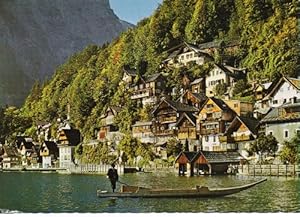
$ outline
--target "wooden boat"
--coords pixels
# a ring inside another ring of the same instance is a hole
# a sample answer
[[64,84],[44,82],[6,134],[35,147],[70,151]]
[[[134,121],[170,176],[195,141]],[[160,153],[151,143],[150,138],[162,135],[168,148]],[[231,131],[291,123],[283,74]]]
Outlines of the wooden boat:
[[97,196],[101,198],[113,197],[122,198],[167,198],[186,198],[217,197],[224,196],[237,193],[244,190],[248,189],[254,186],[267,180],[266,178],[265,178],[258,181],[248,184],[240,186],[223,188],[209,188],[205,186],[196,186],[196,188],[186,189],[153,189],[135,186],[128,186],[122,185],[120,192],[112,192],[97,190]]

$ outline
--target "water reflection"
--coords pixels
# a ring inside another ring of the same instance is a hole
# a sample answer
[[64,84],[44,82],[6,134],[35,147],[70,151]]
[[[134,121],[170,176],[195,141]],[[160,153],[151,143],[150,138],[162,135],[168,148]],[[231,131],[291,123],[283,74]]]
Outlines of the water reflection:
[[[173,199],[144,199],[140,198],[124,199],[102,199],[96,197],[96,189],[111,190],[109,182],[105,176],[97,175],[65,175],[33,173],[0,173],[1,194],[0,195],[0,210],[18,210],[24,212],[91,212],[100,213],[107,212],[111,213],[118,212],[131,212],[135,213],[148,212],[300,212],[300,203],[299,192],[300,180],[292,178],[268,178],[268,181],[240,193],[225,197],[210,199],[211,198],[188,199],[179,198]],[[205,185],[211,187],[219,187],[234,186],[249,183],[262,177],[228,176],[179,177],[171,173],[153,173],[151,174],[139,173],[137,174],[128,174],[120,176],[120,181],[132,185],[137,185],[146,187],[165,188],[189,188],[198,185]]]

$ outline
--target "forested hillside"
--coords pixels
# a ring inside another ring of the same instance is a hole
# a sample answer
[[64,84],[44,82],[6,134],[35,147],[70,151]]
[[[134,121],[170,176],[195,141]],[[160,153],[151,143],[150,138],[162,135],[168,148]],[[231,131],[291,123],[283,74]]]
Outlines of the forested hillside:
[[124,64],[134,68],[141,74],[153,74],[160,71],[159,66],[161,62],[167,55],[165,51],[184,41],[195,44],[213,41],[237,41],[241,48],[231,55],[236,66],[248,68],[248,80],[263,79],[271,81],[282,74],[296,76],[299,71],[299,55],[297,21],[297,0],[165,0],[152,16],[139,22],[136,27],[127,31],[111,43],[102,47],[90,46],[79,53],[75,54],[64,64],[59,67],[51,80],[43,84],[35,84],[21,111],[22,116],[29,117],[32,121],[41,120],[49,121],[54,123],[58,117],[65,117],[67,112],[67,104],[71,107],[70,116],[72,121],[81,131],[87,140],[94,135],[93,129],[98,126],[102,111],[109,105],[117,105],[123,108],[117,121],[122,132],[128,131],[133,120],[141,116],[146,112],[128,98],[128,93],[120,83],[123,73]]

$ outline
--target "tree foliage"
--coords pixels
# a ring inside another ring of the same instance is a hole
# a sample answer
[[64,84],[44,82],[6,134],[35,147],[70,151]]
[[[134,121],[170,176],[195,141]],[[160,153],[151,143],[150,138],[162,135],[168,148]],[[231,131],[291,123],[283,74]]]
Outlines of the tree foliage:
[[283,145],[283,147],[279,154],[281,161],[285,163],[294,164],[299,162],[300,158],[299,159],[300,149],[300,135],[298,134],[296,135],[290,140],[292,141],[285,141]]
[[[140,76],[153,74],[159,72],[161,62],[168,55],[167,50],[184,41],[195,43],[203,43],[213,41],[234,41],[240,48],[230,50],[231,61],[237,66],[249,68],[248,79],[252,80],[266,78],[271,81],[281,74],[293,76],[299,71],[299,44],[296,12],[297,4],[296,0],[194,0],[165,0],[151,16],[139,22],[137,26],[125,32],[108,44],[101,46],[90,45],[83,50],[70,57],[65,63],[58,67],[52,79],[43,84],[36,83],[21,110],[8,109],[4,113],[2,109],[0,114],[6,118],[0,118],[1,124],[0,134],[2,138],[17,132],[24,132],[23,128],[30,127],[30,122],[39,120],[48,121],[55,125],[56,118],[63,118],[67,116],[68,106],[70,106],[70,117],[76,128],[80,129],[86,140],[93,137],[94,128],[99,126],[101,114],[108,105],[121,106],[121,111],[116,118],[116,123],[122,132],[127,134],[131,129],[131,125],[140,116],[148,120],[147,114],[141,110],[141,106],[130,99],[129,92],[123,85],[119,85],[123,74],[123,66],[127,65],[138,70]],[[180,94],[182,71],[178,70],[173,70],[168,72],[167,84],[169,89],[175,88],[177,92],[173,99],[177,99]],[[193,78],[207,74],[211,67],[207,65],[199,66],[186,67],[184,72]],[[220,56],[226,54],[221,52]],[[10,119],[16,117],[15,121]],[[131,155],[128,150],[127,155]]]
[[256,140],[251,144],[250,148],[250,152],[258,154],[261,159],[259,160],[263,161],[265,156],[275,155],[275,154],[278,149],[278,143],[276,139],[273,135],[270,135],[260,134]]

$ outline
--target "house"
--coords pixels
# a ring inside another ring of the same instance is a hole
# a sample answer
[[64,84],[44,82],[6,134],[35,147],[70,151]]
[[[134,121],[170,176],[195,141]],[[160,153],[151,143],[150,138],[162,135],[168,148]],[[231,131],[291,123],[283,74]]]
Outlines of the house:
[[[221,53],[225,51],[228,53],[234,52],[239,46],[238,43],[234,42],[234,41],[226,43],[222,41],[218,42],[208,42],[196,45],[190,43],[184,42],[166,51],[169,55],[162,63],[164,67],[173,67],[177,68],[182,66],[187,65],[192,62],[201,65],[208,61],[213,60],[213,57],[216,52]],[[225,55],[221,55],[222,60],[225,61],[228,59]]]
[[258,132],[259,121],[256,119],[252,117],[248,117],[236,116],[233,121],[232,121],[223,135],[219,137],[220,142],[225,146],[226,146],[226,150],[238,150],[239,153],[244,157],[248,157],[248,152],[246,151],[250,148],[251,142],[252,142],[257,138]]
[[181,143],[184,144],[188,145],[188,150],[191,151],[196,151],[200,150],[200,146],[199,137],[196,131],[196,116],[193,114],[189,112],[185,112],[181,114],[175,126],[177,130],[177,135],[178,141],[179,139]]
[[255,98],[256,101],[261,100],[268,94],[269,87],[271,86],[272,82],[265,82],[267,83],[263,83],[255,84],[253,87],[253,91]]
[[185,175],[189,176],[207,174],[223,174],[227,173],[228,168],[232,166],[237,166],[245,160],[238,152],[234,151],[229,151],[225,152],[221,151],[215,152],[204,151],[192,152],[188,152],[184,151],[179,154],[175,160],[175,168],[179,170],[179,175]]
[[284,141],[288,141],[298,134],[300,134],[300,103],[288,103],[272,109],[260,122],[262,128],[266,135],[272,134],[275,137],[279,144],[279,150],[284,142]]
[[244,116],[244,117],[248,116],[252,116],[254,108],[254,107],[253,103],[249,102],[245,102],[238,100],[224,100],[225,103],[239,116]]
[[32,157],[33,157],[35,161],[37,157],[38,158],[36,151],[36,148],[33,142],[32,138],[26,137],[17,137],[16,141],[16,145],[20,154],[21,154],[22,158],[22,166],[27,166],[31,165],[31,163]]
[[216,95],[215,90],[216,86],[219,84],[224,84],[228,87],[228,91],[231,87],[233,87],[235,83],[239,80],[247,78],[246,77],[246,71],[245,69],[241,69],[226,65],[222,64],[220,64],[214,63],[215,67],[209,72],[205,79],[206,92],[206,96],[210,97]]
[[58,134],[57,143],[59,150],[59,164],[60,168],[69,168],[70,165],[73,164],[73,159],[75,148],[81,141],[81,138],[80,131],[76,129],[67,129],[61,128],[63,129],[59,129]]
[[131,95],[131,99],[135,100],[139,100],[141,101],[143,105],[151,104],[152,105],[158,102],[159,100],[160,95],[163,93],[166,88],[166,81],[163,75],[159,73],[151,75],[150,75],[146,77],[141,76],[137,81],[134,86],[133,86]]
[[184,104],[198,108],[200,108],[206,100],[207,98],[204,93],[199,93],[193,92],[189,90],[188,90],[184,92],[177,101],[179,101]]
[[190,88],[192,93],[205,94],[205,78],[198,78],[196,79],[190,83]]
[[17,150],[17,148],[13,146],[4,145],[2,146],[3,150],[2,161],[2,165],[3,169],[16,167],[21,166],[21,157]]
[[298,78],[294,78],[282,76],[279,80],[273,82],[269,88],[269,93],[263,98],[261,103],[265,105],[267,106],[265,107],[278,107],[284,104],[289,102],[293,103],[300,102],[300,79]]
[[153,144],[157,141],[155,141],[155,137],[152,131],[152,121],[137,121],[136,123],[132,125],[132,135],[133,137],[138,139],[143,143],[149,143]]
[[213,97],[209,97],[201,108],[199,113],[197,117],[197,129],[200,133],[202,145],[202,150],[207,151],[222,151],[227,149],[223,147],[222,148],[220,143],[219,138],[227,129],[229,125],[236,115],[236,114],[223,100]]
[[175,98],[179,95],[181,95],[186,92],[186,91],[190,89],[191,77],[187,74],[189,73],[182,71],[184,72],[180,72],[179,77],[180,77],[179,79],[181,80],[180,85],[181,85],[179,89],[175,86],[171,87],[170,86],[171,90],[170,89],[166,89],[168,94],[170,92],[171,92],[171,96],[175,96]]
[[45,168],[51,168],[55,163],[58,158],[59,154],[59,151],[57,145],[54,141],[44,141],[40,150],[40,155],[42,158],[42,167]]
[[153,132],[156,138],[157,143],[158,142],[166,142],[170,139],[175,137],[176,135],[176,124],[181,114],[185,112],[190,113],[195,113],[199,110],[197,108],[183,104],[177,101],[177,102],[168,99],[164,97],[165,98],[162,98],[160,102],[153,111],[152,114],[154,118],[153,121]]
[[114,121],[115,116],[121,111],[121,108],[116,106],[109,106],[105,111],[100,118],[100,128],[98,132],[97,130],[97,139],[102,141],[107,140],[111,140],[113,136],[113,134],[118,132],[119,130]]
[[128,66],[124,66],[123,69],[124,74],[123,75],[122,81],[125,82],[125,83],[130,85],[130,84],[134,83],[134,79],[136,78],[138,74],[136,70],[137,69],[132,69]]
[[36,123],[38,138],[38,142],[44,141],[45,140],[49,140],[51,136],[50,133],[50,129],[52,124],[48,122],[42,121],[37,121]]
[[194,165],[195,159],[199,154],[199,152],[192,152],[184,151],[180,153],[179,154],[175,160],[175,168],[178,169],[178,174],[181,175],[193,176],[194,174]]
[[200,65],[204,64],[205,60],[210,59],[212,58],[208,55],[209,54],[203,52],[199,47],[186,42],[183,43],[165,52],[169,53],[168,57],[162,62],[163,65],[167,67],[173,67],[177,68],[186,65],[191,62],[193,62],[199,65]]

